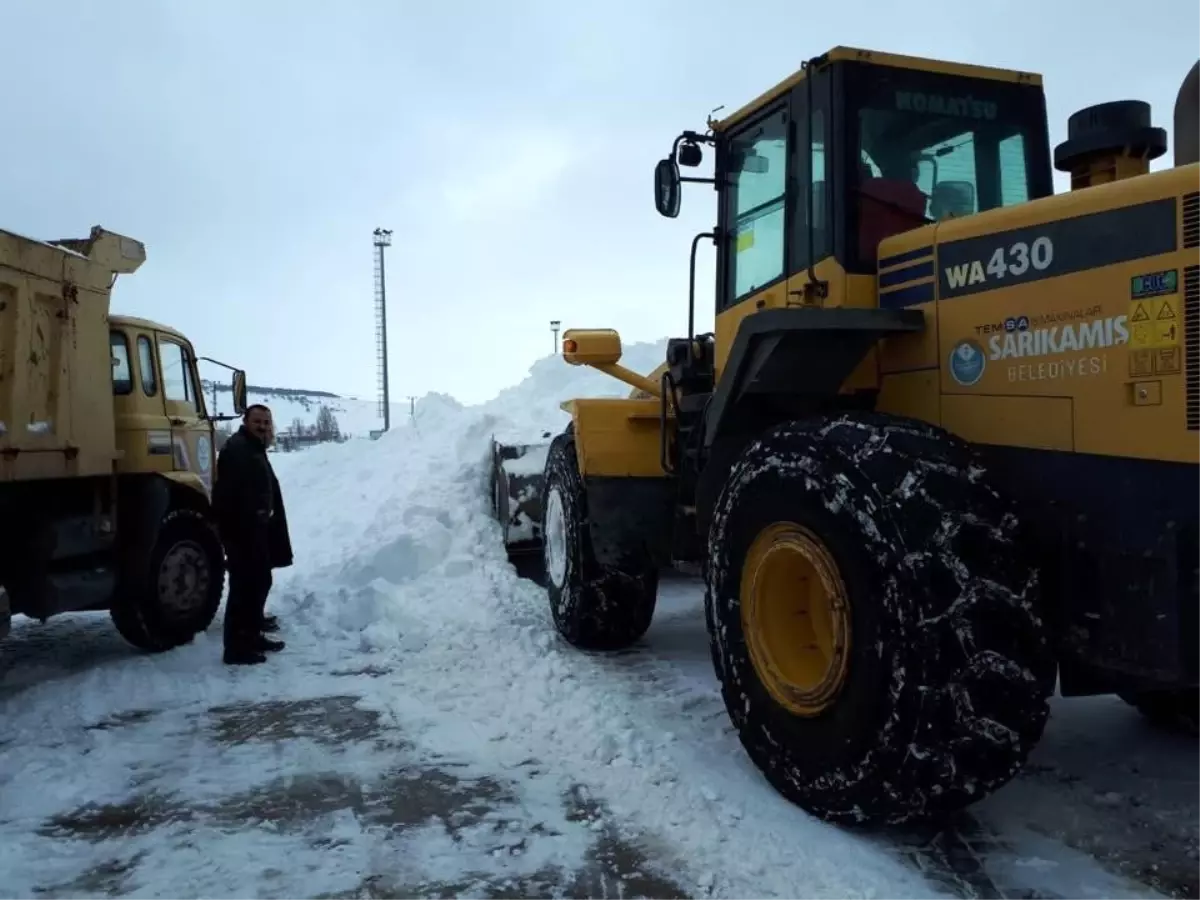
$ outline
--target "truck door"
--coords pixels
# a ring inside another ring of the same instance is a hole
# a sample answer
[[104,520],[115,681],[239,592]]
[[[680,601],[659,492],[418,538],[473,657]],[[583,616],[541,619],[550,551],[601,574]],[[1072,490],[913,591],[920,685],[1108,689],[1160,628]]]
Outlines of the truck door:
[[211,498],[214,461],[212,425],[205,416],[204,401],[199,389],[194,356],[191,347],[175,336],[159,332],[157,338],[165,412],[170,423],[175,471],[189,471],[197,475]]

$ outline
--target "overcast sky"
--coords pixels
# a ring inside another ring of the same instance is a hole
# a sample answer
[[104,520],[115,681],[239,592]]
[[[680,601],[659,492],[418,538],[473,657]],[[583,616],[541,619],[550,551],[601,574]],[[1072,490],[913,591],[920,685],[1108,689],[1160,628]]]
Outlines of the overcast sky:
[[[626,341],[653,340],[686,330],[687,253],[691,236],[714,222],[713,192],[699,185],[685,191],[683,215],[671,222],[652,209],[652,168],[681,129],[703,129],[707,113],[723,103],[729,112],[794,71],[803,59],[840,44],[1037,71],[1045,76],[1053,142],[1063,140],[1067,115],[1097,101],[1137,98],[1151,102],[1156,124],[1169,128],[1178,85],[1197,55],[1200,14],[1195,0],[1142,0],[1133,19],[1080,0],[941,0],[922,3],[674,0],[454,2],[265,0],[0,0],[6,78],[0,227],[44,239],[85,236],[94,223],[144,240],[149,261],[115,288],[114,311],[154,318],[184,330],[202,353],[245,366],[252,382],[375,397],[372,231],[378,225],[395,231],[388,261],[391,390],[394,402],[435,389],[474,403],[521,379],[531,362],[553,350],[549,319],[584,327],[618,327]],[[711,259],[701,266],[700,329],[711,327]]]

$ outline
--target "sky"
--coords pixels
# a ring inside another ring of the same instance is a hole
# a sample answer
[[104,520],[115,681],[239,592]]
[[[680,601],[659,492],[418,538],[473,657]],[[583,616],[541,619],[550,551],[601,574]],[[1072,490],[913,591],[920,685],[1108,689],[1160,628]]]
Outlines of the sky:
[[[1045,78],[1052,143],[1063,141],[1070,112],[1109,99],[1150,101],[1155,124],[1169,129],[1179,83],[1200,52],[1200,9],[1194,0],[1142,0],[1137,18],[1103,14],[1083,0],[982,0],[893,5],[881,0],[821,4],[767,0],[741,6],[709,0],[616,0],[594,5],[532,0],[418,3],[407,0],[253,0],[0,0],[7,72],[0,228],[44,239],[85,236],[95,223],[146,242],[148,262],[114,288],[113,311],[158,320],[186,332],[200,353],[246,368],[251,383],[373,398],[377,395],[372,230],[394,231],[386,259],[390,385],[392,402],[438,390],[473,404],[522,379],[533,361],[554,351],[551,318],[568,327],[615,327],[627,343],[686,333],[689,246],[692,236],[715,222],[714,193],[704,185],[685,188],[680,218],[663,219],[653,210],[652,169],[682,129],[702,130],[711,109],[732,111],[796,70],[803,60],[839,44],[1040,72]],[[698,265],[697,327],[712,328],[712,250]]]

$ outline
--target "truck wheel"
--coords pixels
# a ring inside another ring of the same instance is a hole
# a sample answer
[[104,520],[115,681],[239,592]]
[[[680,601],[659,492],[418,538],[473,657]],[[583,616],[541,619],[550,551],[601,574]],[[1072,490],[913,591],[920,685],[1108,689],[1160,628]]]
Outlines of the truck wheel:
[[211,624],[219,608],[224,586],[225,569],[223,548],[214,530],[205,517],[196,511],[184,508],[172,510],[163,519],[145,571],[124,573],[112,604],[111,617],[118,630],[127,641],[146,652],[162,652],[186,644]]
[[1167,730],[1192,735],[1200,734],[1200,692],[1193,688],[1188,689],[1144,691],[1132,694],[1126,693],[1119,694],[1123,700],[1133,706],[1150,722],[1157,727]]
[[1014,777],[1043,731],[1055,669],[1038,606],[1038,577],[1011,507],[989,484],[984,468],[962,441],[923,423],[871,413],[853,413],[782,425],[754,441],[735,464],[722,490],[709,531],[706,612],[712,655],[728,712],[750,757],[781,794],[817,816],[837,823],[896,823],[968,805]]
[[642,637],[651,624],[656,603],[658,569],[644,547],[629,547],[620,568],[600,564],[595,558],[588,521],[586,491],[578,468],[574,437],[569,433],[556,436],[548,452],[543,489],[543,553],[546,583],[554,624],[563,637],[574,646],[589,650],[615,650],[627,647]]

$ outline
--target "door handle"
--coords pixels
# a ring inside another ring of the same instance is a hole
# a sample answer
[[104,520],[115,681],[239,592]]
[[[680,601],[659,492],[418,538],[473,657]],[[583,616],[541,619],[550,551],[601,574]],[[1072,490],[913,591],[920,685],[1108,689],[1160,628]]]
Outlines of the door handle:
[[172,426],[181,427],[187,424],[186,420],[176,417],[170,418],[170,423]]

